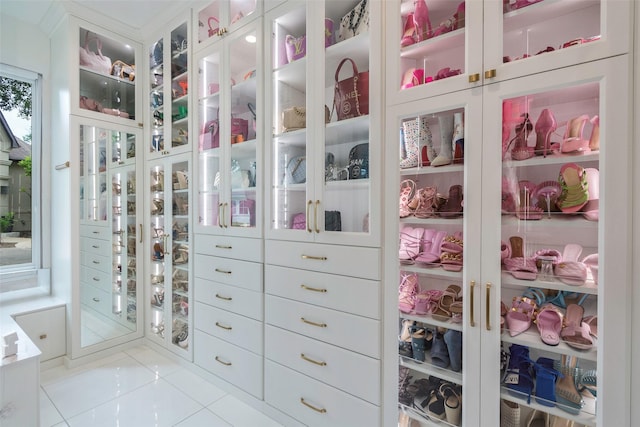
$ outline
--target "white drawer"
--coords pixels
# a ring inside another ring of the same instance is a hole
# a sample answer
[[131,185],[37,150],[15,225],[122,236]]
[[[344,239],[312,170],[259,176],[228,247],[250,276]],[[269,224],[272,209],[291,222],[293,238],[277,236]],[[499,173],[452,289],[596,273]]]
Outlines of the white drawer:
[[87,307],[89,307],[102,314],[109,316],[112,311],[112,298],[111,294],[97,288],[83,284],[81,287],[81,302]]
[[357,426],[369,427],[381,425],[380,412],[379,407],[344,392],[273,362],[265,360],[265,401],[270,405],[310,426],[352,427]]
[[194,313],[195,318],[194,323],[194,327],[211,335],[258,354],[263,354],[263,323],[252,319],[223,310],[198,302],[197,301]]
[[265,292],[271,294],[367,317],[380,319],[380,282],[376,281],[289,268],[270,265],[265,265]]
[[89,252],[81,251],[81,265],[105,272],[112,272],[113,268],[110,257]]
[[227,285],[200,278],[195,278],[195,299],[210,305],[261,321],[263,320],[263,293],[230,285]]
[[273,325],[351,350],[376,358],[380,358],[380,323],[376,320],[311,305],[266,294],[265,313],[265,323]]
[[61,306],[53,308],[15,316],[15,321],[30,338],[42,353],[39,361],[45,361],[66,354],[66,329],[65,306]]
[[195,263],[195,273],[196,277],[207,279],[226,284],[240,287],[260,292],[263,290],[262,282],[263,276],[263,264],[232,259],[209,256],[209,255],[196,254]]
[[236,237],[221,236],[205,235],[199,234],[195,236],[195,252],[200,254],[211,255],[221,257],[239,259],[255,262],[263,263],[263,247],[261,239],[242,238]]
[[278,328],[267,325],[265,329],[265,357],[278,363],[319,380],[365,400],[376,405],[380,405],[380,361],[372,358],[368,357]]
[[263,357],[255,354],[216,338],[196,329],[194,344],[194,362],[198,365],[260,399],[263,395]]
[[80,226],[80,235],[83,237],[87,237],[105,240],[110,240],[112,232],[108,226],[83,225]]
[[88,267],[82,266],[80,272],[81,282],[88,285],[98,288],[106,292],[111,292],[112,288],[112,278],[110,273],[108,273]]
[[265,263],[270,264],[329,273],[379,280],[381,276],[381,254],[379,249],[361,247],[343,246],[312,243],[265,240]]
[[81,250],[87,252],[103,256],[107,256],[111,253],[112,249],[112,242],[109,240],[104,240],[92,238],[82,238],[81,241]]

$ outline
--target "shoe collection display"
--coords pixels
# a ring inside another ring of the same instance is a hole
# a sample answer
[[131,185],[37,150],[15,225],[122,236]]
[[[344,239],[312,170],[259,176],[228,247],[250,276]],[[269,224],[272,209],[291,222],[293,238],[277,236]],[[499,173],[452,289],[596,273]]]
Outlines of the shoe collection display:
[[404,169],[422,166],[432,166],[436,167],[452,164],[464,164],[464,115],[461,111],[450,114],[438,116],[438,125],[437,130],[439,138],[438,150],[434,145],[432,131],[425,116],[403,121],[400,139],[400,168]]
[[457,184],[450,186],[447,197],[437,191],[437,187],[428,185],[419,189],[417,182],[410,179],[406,179],[401,182],[399,204],[399,214],[400,218],[405,218],[411,216],[422,219],[435,217],[448,218],[457,218],[463,215],[463,190],[462,186]]
[[419,264],[428,267],[442,267],[444,270],[456,272],[462,271],[463,265],[463,250],[464,244],[461,232],[455,232],[449,235],[446,231],[427,228],[405,226],[401,231],[399,246],[399,259],[401,263],[406,265],[415,264]]
[[436,421],[444,421],[450,425],[459,426],[461,422],[462,406],[462,387],[458,384],[443,380],[433,375],[427,377],[413,378],[410,374],[405,374],[403,381],[399,389],[400,391],[399,400],[401,404],[410,409],[417,412],[427,418]]
[[414,10],[408,13],[404,20],[404,25],[400,43],[401,47],[406,47],[444,34],[465,27],[465,1],[459,3],[454,13],[444,20],[433,30],[429,14],[429,9],[425,0],[414,0]]

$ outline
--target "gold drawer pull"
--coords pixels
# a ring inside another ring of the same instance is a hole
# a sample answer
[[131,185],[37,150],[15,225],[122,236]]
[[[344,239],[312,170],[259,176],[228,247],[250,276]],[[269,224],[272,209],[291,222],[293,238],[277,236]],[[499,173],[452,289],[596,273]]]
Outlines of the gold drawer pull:
[[302,321],[305,323],[315,326],[325,328],[323,327],[327,327],[327,324],[325,323],[319,323],[306,320],[304,317],[301,317],[301,321]]
[[232,249],[232,246],[226,245],[215,245],[216,248],[225,249]]
[[95,302],[100,302],[100,299],[96,297],[95,297],[91,299]]
[[496,69],[493,69],[485,71],[485,78],[488,79],[496,77]]
[[323,414],[327,412],[327,410],[323,408],[318,408],[308,403],[301,397],[300,400],[302,404],[315,411]]
[[219,299],[221,299],[227,301],[231,301],[232,299],[232,297],[226,297],[219,295],[221,294],[216,293],[215,297]]
[[92,249],[93,248],[97,249],[101,247],[98,245],[92,245]]
[[306,356],[304,355],[306,354],[301,353],[300,356],[302,359],[311,363],[321,366],[326,366],[327,364],[326,362],[322,361],[317,361]]
[[317,260],[326,261],[327,259],[327,257],[321,256],[316,256],[304,255],[304,253],[301,257],[302,259]]
[[474,83],[480,80],[480,74],[478,73],[474,73],[476,74],[471,74],[468,79],[469,83]]
[[233,364],[230,362],[226,362],[222,360],[217,356],[216,355],[215,360],[218,362],[226,366],[230,366]]
[[228,274],[226,275],[231,275],[232,273],[231,271],[223,270],[216,268],[215,271],[219,273]]
[[92,277],[93,281],[99,282],[101,280],[99,278],[93,277],[93,279]]
[[302,284],[301,283],[301,288],[307,290],[317,292],[326,293],[328,289],[310,287],[306,285]]
[[94,262],[92,263],[97,265],[101,263],[100,262],[95,260],[91,261]]
[[47,338],[47,334],[42,334],[39,336],[39,340],[40,339],[42,340]]
[[99,234],[99,231],[94,231],[91,233],[95,234]]
[[232,330],[232,327],[231,326],[227,326],[223,325],[218,322],[216,322],[215,325],[220,328],[227,330]]

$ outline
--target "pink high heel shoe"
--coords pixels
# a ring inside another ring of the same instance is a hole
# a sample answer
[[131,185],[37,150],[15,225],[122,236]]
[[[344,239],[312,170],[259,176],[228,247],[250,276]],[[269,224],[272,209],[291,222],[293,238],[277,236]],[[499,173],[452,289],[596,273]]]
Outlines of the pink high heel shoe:
[[426,40],[432,37],[432,29],[431,24],[429,18],[429,12],[425,0],[414,0],[414,7],[415,7],[413,16],[415,28],[417,35],[417,40],[422,41]]
[[403,75],[403,80],[401,84],[401,90],[407,89],[424,83],[424,70],[422,69],[411,68]]
[[525,160],[534,156],[534,149],[528,146],[527,140],[533,128],[528,113],[524,113],[522,123],[518,124],[515,129],[515,135],[508,144],[507,148],[507,152],[512,143],[513,147],[511,153],[511,157],[515,160]]
[[548,109],[543,109],[535,125],[536,139],[536,143],[534,151],[535,155],[543,155],[545,158],[547,154],[552,152],[550,137],[552,133],[557,129],[557,122],[552,112]]
[[404,29],[403,36],[401,40],[401,47],[405,47],[414,44],[416,41],[416,27],[413,13],[409,13],[406,19]]
[[589,115],[581,115],[581,116],[571,119],[567,122],[565,133],[561,147],[561,153],[587,153],[591,151],[589,147],[589,140],[583,139],[583,132],[585,124],[589,119]]

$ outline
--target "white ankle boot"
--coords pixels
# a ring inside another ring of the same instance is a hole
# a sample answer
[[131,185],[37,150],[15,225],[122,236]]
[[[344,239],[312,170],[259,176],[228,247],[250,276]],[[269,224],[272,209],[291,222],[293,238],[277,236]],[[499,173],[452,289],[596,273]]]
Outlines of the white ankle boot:
[[430,164],[435,167],[451,164],[452,160],[452,147],[453,131],[454,119],[452,115],[438,116],[441,145],[440,143],[440,149],[436,158]]

